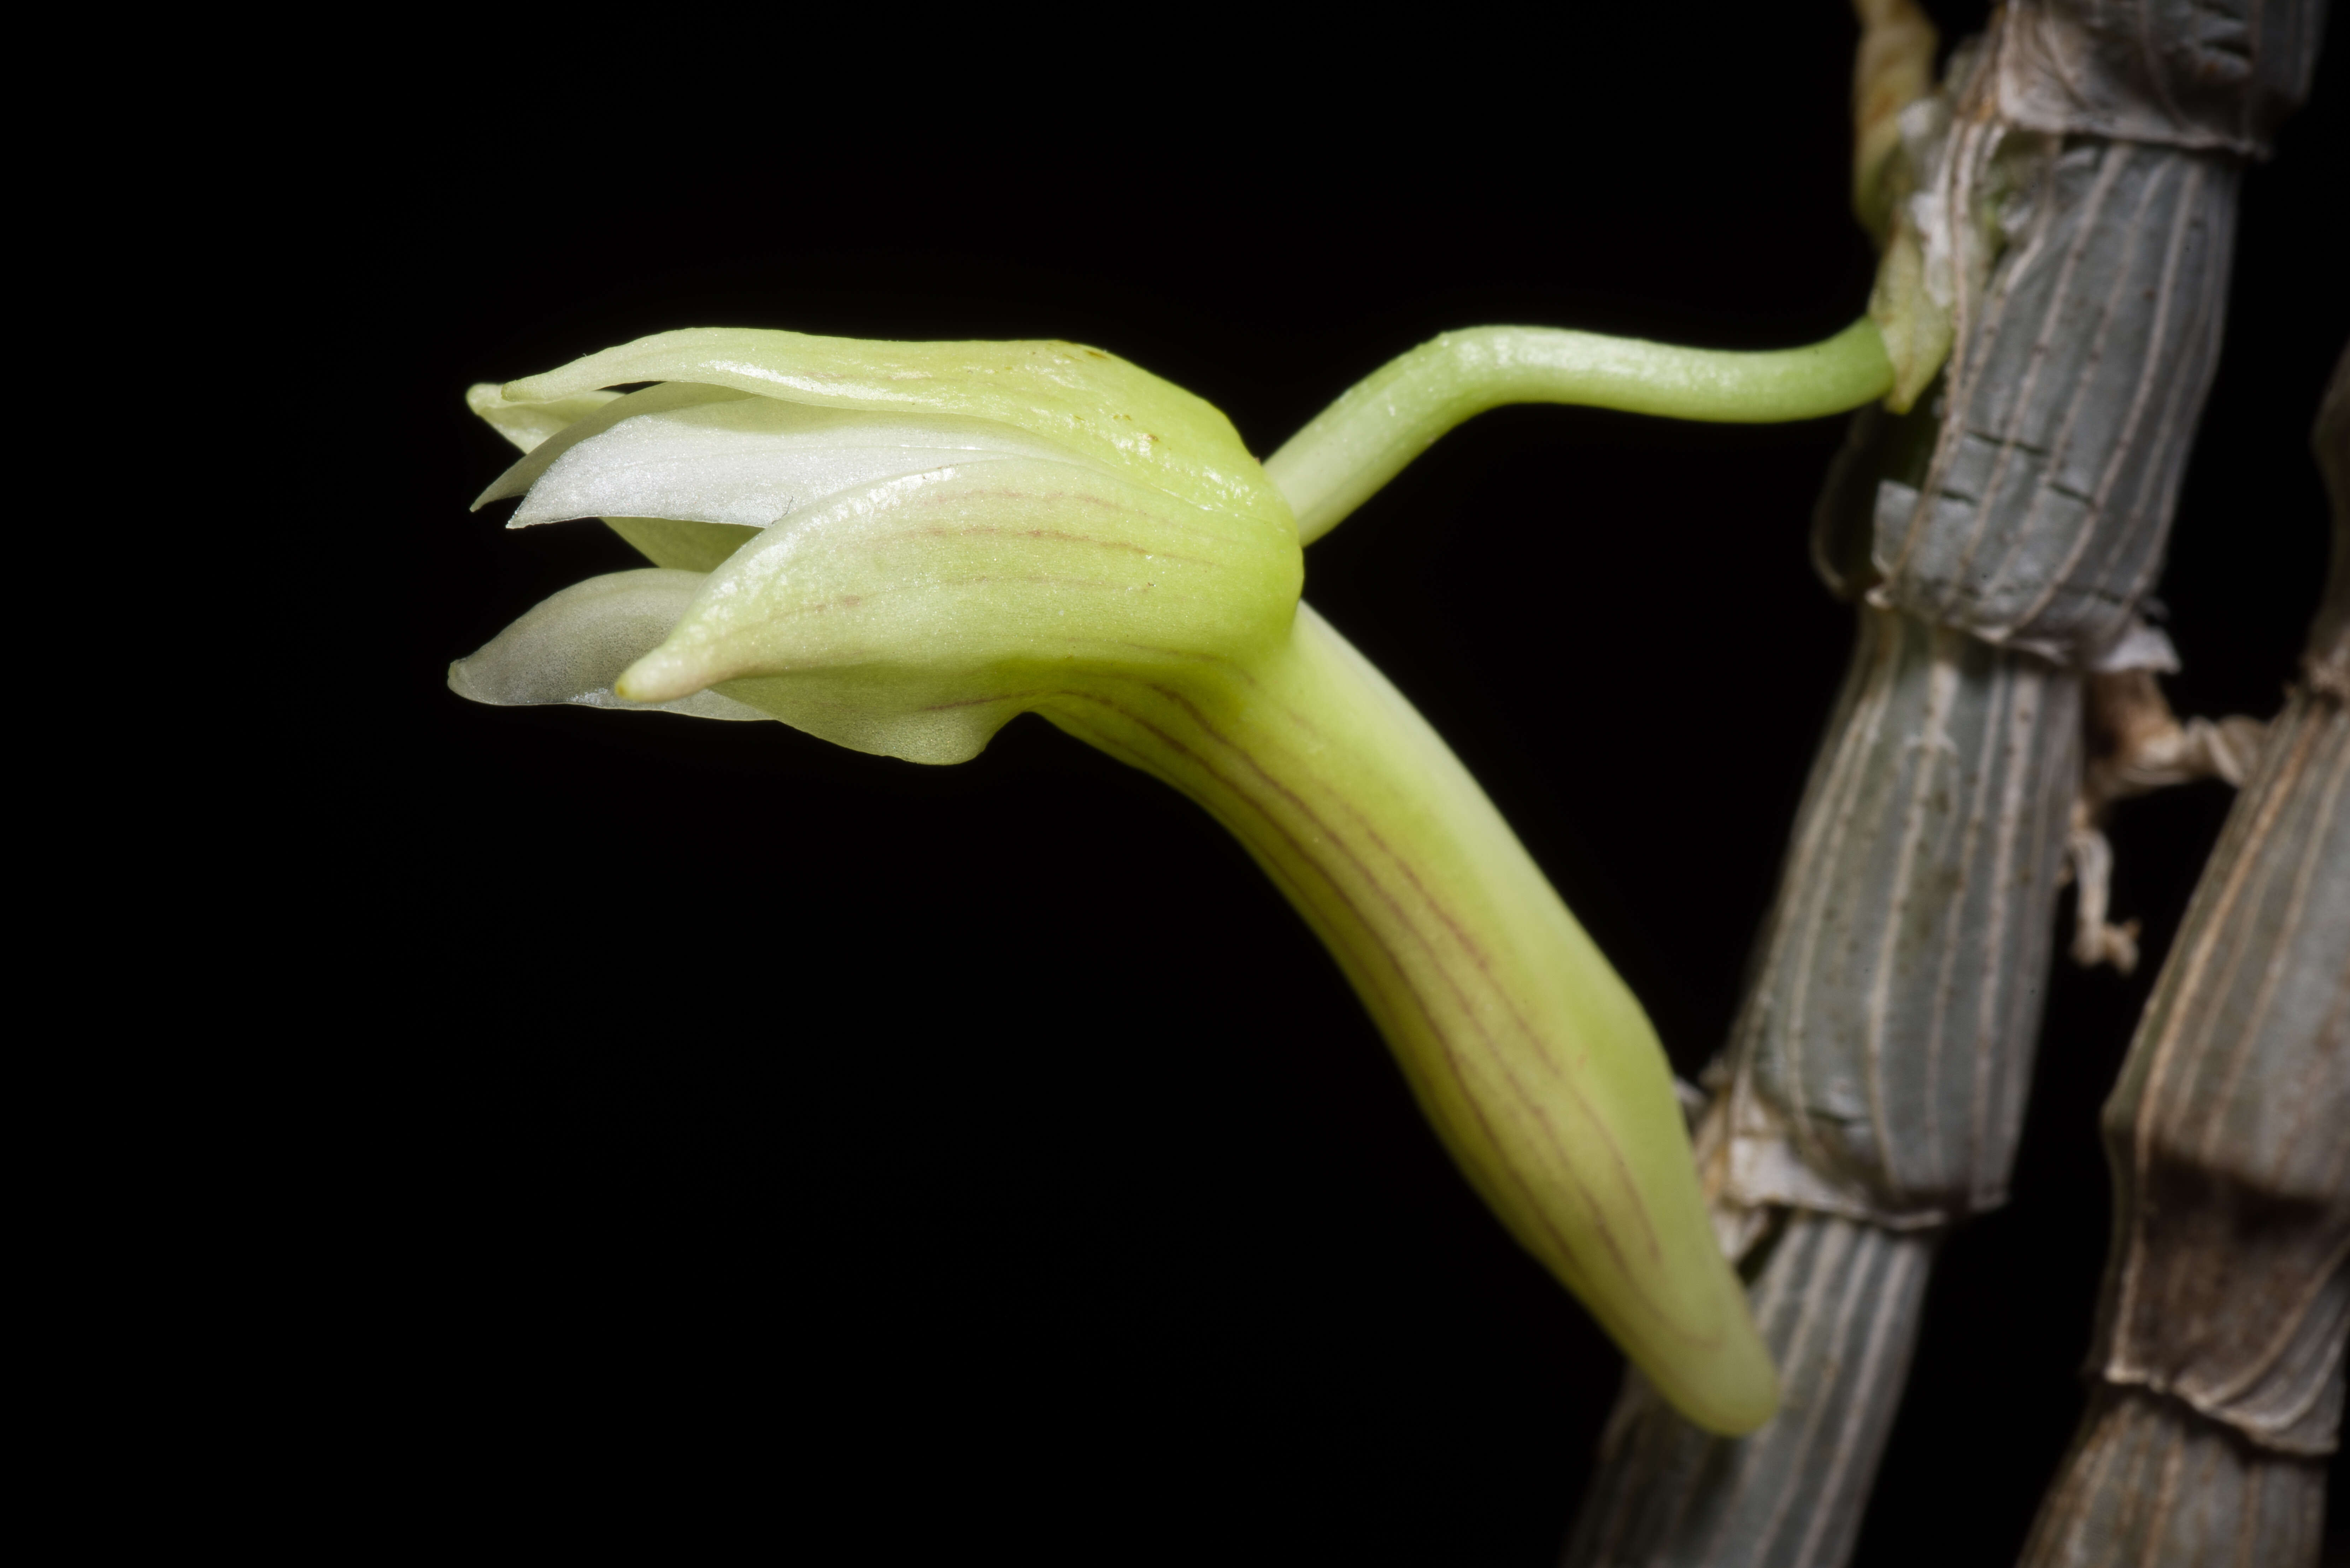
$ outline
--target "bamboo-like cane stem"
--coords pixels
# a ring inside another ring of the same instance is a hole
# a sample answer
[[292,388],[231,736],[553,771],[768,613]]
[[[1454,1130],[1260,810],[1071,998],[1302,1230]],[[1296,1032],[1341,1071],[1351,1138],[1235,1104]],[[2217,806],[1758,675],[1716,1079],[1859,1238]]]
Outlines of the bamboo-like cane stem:
[[2029,1568],[2126,1562],[2162,1568],[2256,1563],[2283,1568],[2316,1562],[2324,1502],[2323,1457],[2336,1447],[2344,1403],[2345,1334],[2350,1332],[2350,693],[2337,683],[2350,652],[2350,353],[2344,356],[2320,421],[2317,443],[2335,495],[2335,569],[2306,660],[2310,683],[2290,696],[2207,867],[2103,1118],[2118,1203],[2092,1364],[2101,1384],[2022,1559]]

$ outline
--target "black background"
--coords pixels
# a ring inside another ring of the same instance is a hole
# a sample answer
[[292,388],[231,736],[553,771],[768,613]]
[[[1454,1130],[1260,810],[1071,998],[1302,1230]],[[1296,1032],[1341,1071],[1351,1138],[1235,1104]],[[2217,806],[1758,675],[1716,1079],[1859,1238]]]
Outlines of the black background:
[[[407,576],[400,734],[368,764],[390,791],[381,907],[424,948],[382,998],[411,1027],[420,1098],[390,1184],[434,1434],[420,1483],[517,1542],[641,1539],[687,1561],[729,1543],[852,1562],[1002,1550],[1029,1559],[1545,1564],[1563,1539],[1620,1363],[1576,1306],[1504,1237],[1450,1168],[1336,971],[1266,881],[1194,806],[1027,717],[969,765],[934,770],[838,751],[782,727],[466,704],[442,688],[443,667],[564,584],[640,562],[592,523],[509,532],[464,506],[511,454],[463,409],[462,390],[679,325],[749,325],[879,337],[1066,337],[1107,348],[1213,400],[1263,455],[1362,373],[1445,327],[1523,321],[1742,348],[1816,340],[1862,311],[1874,259],[1847,213],[1849,19],[1821,3],[1479,27],[1447,19],[1270,47],[1210,17],[1135,16],[1058,63],[891,16],[858,46],[717,34],[613,56],[608,80],[433,81],[439,132],[384,144],[365,226],[405,443],[380,496]],[[1807,514],[1843,421],[1739,430],[1542,407],[1491,413],[1451,436],[1308,555],[1307,597],[1397,681],[1462,755],[1646,1003],[1684,1075],[1718,1048],[1851,630],[1806,564]],[[2116,822],[2116,910],[2147,921],[2147,964],[2130,980],[2058,965],[2012,1205],[1950,1241],[1858,1561],[1913,1564],[2010,1562],[2069,1433],[2105,1237],[2106,1182],[2093,1118],[2230,796],[2210,784],[2125,806]],[[2161,590],[2188,670],[2168,685],[2182,712],[2272,711],[2316,596],[2325,529],[2305,431],[2349,321],[2329,218],[2346,181],[2339,59],[2244,195],[2230,333]],[[1981,7],[1941,5],[1946,37],[1980,24]]]

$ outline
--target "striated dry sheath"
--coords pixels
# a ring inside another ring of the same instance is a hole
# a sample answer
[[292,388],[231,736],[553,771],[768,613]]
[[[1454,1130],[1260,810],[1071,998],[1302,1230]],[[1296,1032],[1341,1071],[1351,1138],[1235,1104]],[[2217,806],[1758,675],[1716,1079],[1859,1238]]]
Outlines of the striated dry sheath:
[[[2350,718],[2338,700],[2301,691],[2285,711],[2205,877],[2105,1120],[2120,1201],[2093,1365],[2104,1386],[2045,1504],[2023,1562],[2036,1568],[2126,1561],[2161,1565],[2315,1563],[2324,1482],[2323,1457],[2335,1447],[2344,1401],[2344,1338],[2350,1317]],[[2145,1476],[2183,1467],[2188,1479],[2148,1488]]]
[[1863,608],[1854,664],[1808,791],[1730,1051],[1734,1063],[1716,1189],[1743,1207],[1786,1204],[1912,1230],[1999,1204],[2019,1132],[2054,926],[2054,900],[2080,763],[2082,681],[2077,673],[1896,612]]
[[2281,1452],[2330,1453],[2341,1418],[2344,1341],[2350,1324],[2350,717],[2335,699],[2297,692],[2273,729],[2260,771],[2239,802],[2104,1118],[2118,1197],[2117,1253],[2101,1315],[2098,1358],[2106,1380],[2166,1391]]
[[2225,1427],[2199,1419],[2170,1402],[2133,1390],[2106,1386],[2096,1392],[2072,1457],[2043,1507],[2022,1562],[2028,1568],[2303,1568],[2317,1563],[2323,1535],[2324,1479],[2322,1466],[2258,1449]]
[[2257,1563],[2284,1568],[2317,1561],[2324,1491],[2324,1458],[2338,1446],[2350,1323],[2350,355],[2345,355],[2318,434],[2336,500],[2334,569],[2305,664],[2309,680],[2288,698],[2205,871],[2102,1119],[2117,1206],[2091,1364],[2098,1389],[2023,1555],[2030,1568],[2080,1568],[2119,1561],[2167,1568]]
[[2033,199],[2043,210],[2018,238],[1985,300],[1981,328],[1963,343],[1948,371],[1950,406],[1923,486],[1886,485],[1877,495],[1875,599],[1986,639],[2078,664],[2119,640],[2159,567],[2193,431],[2219,356],[2241,171],[2231,158],[2118,142],[2083,141],[2058,153]]

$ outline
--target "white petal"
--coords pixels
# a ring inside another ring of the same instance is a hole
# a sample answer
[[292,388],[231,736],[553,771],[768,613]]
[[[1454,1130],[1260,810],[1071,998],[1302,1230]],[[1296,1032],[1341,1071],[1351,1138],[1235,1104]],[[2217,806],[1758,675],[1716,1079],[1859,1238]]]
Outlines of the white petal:
[[494,705],[574,704],[635,711],[660,711],[727,720],[766,720],[770,716],[712,690],[672,701],[655,703],[630,702],[614,696],[611,688],[621,671],[668,637],[704,580],[704,574],[653,568],[607,575],[567,587],[531,609],[470,658],[451,664],[450,689],[473,701]]
[[682,386],[650,389],[579,421],[549,440],[484,493],[487,500],[529,488],[509,527],[594,515],[668,518],[764,528],[825,497],[941,468],[1012,458],[1038,459],[1095,466],[1055,444],[995,421],[956,416],[830,409]]
[[471,504],[473,511],[493,501],[524,494],[557,459],[582,441],[610,429],[619,421],[649,413],[710,402],[741,400],[748,395],[724,389],[689,383],[663,383],[629,395],[602,394],[608,400],[588,408],[583,400],[566,405],[505,404],[502,399],[496,409],[476,395],[486,389],[478,387],[468,394],[470,403],[484,419],[515,417],[544,408],[569,415],[525,442],[508,431],[508,439],[524,447],[526,456],[510,466]]

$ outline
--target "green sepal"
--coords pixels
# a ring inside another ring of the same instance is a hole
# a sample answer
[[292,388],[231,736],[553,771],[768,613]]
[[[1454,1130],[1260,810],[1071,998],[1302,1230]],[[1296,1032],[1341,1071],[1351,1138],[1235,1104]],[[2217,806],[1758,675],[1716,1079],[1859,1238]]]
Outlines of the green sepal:
[[632,700],[658,702],[727,680],[729,691],[836,743],[926,763],[959,762],[977,753],[997,727],[1073,674],[1248,662],[1287,636],[1303,582],[1297,545],[1231,511],[1203,511],[1100,470],[1042,460],[1008,460],[933,471],[832,498],[769,528],[712,573],[668,639],[629,669],[615,688]]

